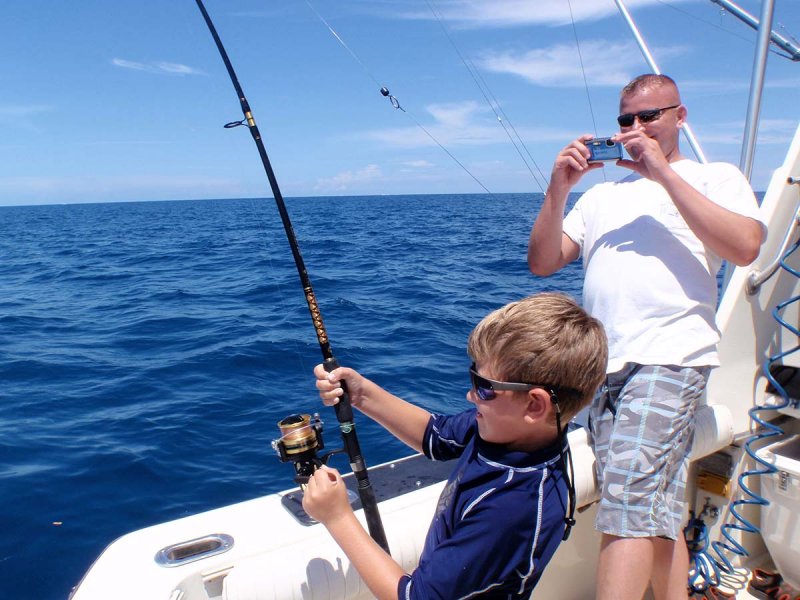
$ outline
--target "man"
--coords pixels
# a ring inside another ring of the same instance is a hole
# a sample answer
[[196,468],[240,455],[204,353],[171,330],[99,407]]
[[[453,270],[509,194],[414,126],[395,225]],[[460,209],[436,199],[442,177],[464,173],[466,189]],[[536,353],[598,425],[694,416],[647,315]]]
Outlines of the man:
[[593,136],[583,135],[563,149],[556,158],[545,200],[530,235],[528,261],[532,273],[546,277],[582,255],[585,272],[584,307],[604,324],[610,342],[606,381],[591,406],[590,431],[597,462],[601,501],[595,526],[603,534],[597,579],[597,599],[641,599],[650,582],[657,600],[686,598],[688,553],[681,529],[689,451],[694,433],[693,412],[705,386],[709,369],[719,364],[715,348],[720,336],[715,324],[716,276],[723,259],[744,266],[757,258],[764,227],[757,219],[757,203],[744,176],[732,165],[717,163],[703,165],[684,158],[679,149],[679,135],[687,115],[674,80],[664,75],[638,76],[621,91],[619,131],[614,137],[632,157],[616,163],[634,172],[620,182],[598,184],[585,193],[565,219],[564,212],[569,192],[587,172],[602,166],[592,161],[585,143]]

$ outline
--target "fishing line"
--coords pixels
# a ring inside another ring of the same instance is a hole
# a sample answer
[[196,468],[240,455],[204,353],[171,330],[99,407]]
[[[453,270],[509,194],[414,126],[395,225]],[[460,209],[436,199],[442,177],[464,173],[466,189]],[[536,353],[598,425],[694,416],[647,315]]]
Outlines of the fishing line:
[[[254,117],[228,56],[214,25],[201,0],[195,1],[213,38],[239,100],[244,119],[228,123],[225,127],[232,128],[241,125],[248,127],[255,143],[271,188],[295,262],[322,355],[325,369],[330,372],[339,366],[332,349],[309,277],[303,261],[291,221]],[[334,407],[339,425],[341,435],[357,485],[359,497],[361,501],[370,536],[388,553],[388,544],[378,510],[376,496],[368,477],[367,468],[361,452],[353,419],[353,410],[345,382],[341,382],[343,393],[339,401]]]
[[317,17],[328,29],[335,38],[357,62],[362,68],[370,79],[379,87],[380,92],[383,96],[388,98],[393,107],[400,110],[404,113],[438,146],[488,194],[493,195],[491,191],[429,131],[428,129],[424,127],[414,115],[400,105],[399,100],[391,94],[388,88],[379,83],[366,66],[349,46],[344,41],[328,22],[314,7],[309,0],[304,0],[308,6]]
[[[574,37],[583,79],[594,132],[595,137],[598,137],[598,133],[591,97],[580,46],[579,39],[571,5],[571,1],[567,0]],[[603,175],[604,181],[607,181],[605,169],[601,169]]]
[[[497,120],[503,129],[542,193],[544,193],[549,181],[542,172],[535,160],[488,85],[472,61],[468,61],[463,55],[445,26],[439,12],[430,1],[426,0],[426,3],[442,29],[445,35],[474,81],[489,106],[494,113]],[[524,149],[538,173],[544,183],[543,187],[518,145],[506,126],[507,122],[519,143]],[[487,96],[491,94],[492,100]]]

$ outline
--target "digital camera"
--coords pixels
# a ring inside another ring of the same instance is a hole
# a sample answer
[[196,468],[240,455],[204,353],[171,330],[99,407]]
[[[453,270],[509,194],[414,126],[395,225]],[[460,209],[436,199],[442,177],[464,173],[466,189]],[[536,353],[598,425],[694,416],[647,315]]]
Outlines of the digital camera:
[[583,143],[589,148],[591,155],[588,162],[613,161],[622,159],[622,147],[621,143],[616,143],[610,138],[594,138]]

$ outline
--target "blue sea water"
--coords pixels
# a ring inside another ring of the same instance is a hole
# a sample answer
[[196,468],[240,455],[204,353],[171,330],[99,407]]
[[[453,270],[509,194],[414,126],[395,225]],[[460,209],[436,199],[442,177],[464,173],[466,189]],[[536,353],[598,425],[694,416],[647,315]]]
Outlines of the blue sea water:
[[[311,372],[321,355],[284,230],[272,199],[225,200],[16,207],[0,208],[0,598],[48,600],[64,598],[108,543],[132,530],[292,487],[292,467],[280,463],[269,445],[278,435],[276,422],[293,412],[319,412],[328,422],[326,446],[337,446],[333,411],[319,404]],[[582,273],[578,263],[545,280],[529,275],[525,258],[528,234],[542,195],[511,194],[310,198],[287,199],[287,206],[336,357],[404,398],[436,411],[454,411],[466,406],[467,373],[466,338],[472,327],[490,310],[536,291],[559,290],[580,298]],[[366,462],[374,465],[411,452],[364,417],[356,415],[359,437]]]

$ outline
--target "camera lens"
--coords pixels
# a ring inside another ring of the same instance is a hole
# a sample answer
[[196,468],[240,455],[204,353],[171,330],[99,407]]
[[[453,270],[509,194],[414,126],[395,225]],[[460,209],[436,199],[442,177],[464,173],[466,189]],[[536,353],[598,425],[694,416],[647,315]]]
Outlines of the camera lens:
[[605,143],[606,145],[607,146],[611,147],[615,145],[615,143],[612,139],[608,138],[610,139],[606,139]]

